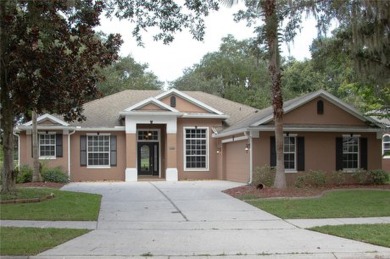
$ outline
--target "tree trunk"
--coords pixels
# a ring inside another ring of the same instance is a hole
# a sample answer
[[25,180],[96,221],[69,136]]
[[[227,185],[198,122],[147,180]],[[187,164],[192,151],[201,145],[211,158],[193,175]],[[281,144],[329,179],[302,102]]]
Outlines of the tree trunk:
[[[13,122],[13,106],[10,94],[10,86],[8,83],[8,76],[6,64],[8,64],[9,55],[6,50],[8,49],[8,38],[7,31],[3,22],[0,22],[0,73],[1,109],[0,124],[3,131],[2,135],[3,151],[3,155],[2,182],[1,193],[8,193],[16,190],[15,186],[16,174],[14,170],[14,166],[13,153],[14,149]],[[0,21],[4,21],[7,14],[7,8],[10,4],[9,1],[1,1],[0,12]]]
[[35,111],[33,111],[32,114],[32,136],[33,156],[33,171],[32,182],[41,182],[42,178],[40,172],[39,153],[38,133],[37,128],[37,115]]
[[13,124],[13,119],[12,108],[8,109],[12,104],[10,100],[3,100],[7,96],[6,91],[3,87],[5,85],[2,85],[1,91],[2,103],[1,101],[2,107],[2,114],[1,123],[3,131],[3,154],[4,158],[3,158],[2,181],[2,185],[1,192],[4,193],[14,192],[16,189],[15,185],[16,179],[16,175],[14,165],[13,155],[14,147]]
[[276,172],[274,184],[274,187],[280,189],[287,188],[284,163],[283,140],[284,142],[283,129],[283,100],[281,86],[281,81],[280,58],[278,36],[278,23],[279,23],[276,11],[276,0],[266,0],[263,5],[263,9],[265,14],[265,20],[266,38],[269,50],[269,71],[272,81],[272,102],[274,119],[276,152]]

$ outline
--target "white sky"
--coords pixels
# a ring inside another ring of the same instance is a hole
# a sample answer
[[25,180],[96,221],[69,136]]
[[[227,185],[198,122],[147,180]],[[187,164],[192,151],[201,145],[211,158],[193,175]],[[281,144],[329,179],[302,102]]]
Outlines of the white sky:
[[[121,56],[131,55],[137,62],[149,64],[149,70],[154,72],[162,82],[172,81],[181,76],[184,69],[198,63],[205,54],[209,52],[217,51],[221,43],[221,39],[231,33],[236,39],[241,40],[254,37],[253,28],[247,28],[245,22],[237,23],[233,21],[233,14],[239,10],[240,5],[237,5],[232,8],[221,7],[219,11],[211,13],[206,19],[206,34],[203,42],[195,41],[187,31],[175,35],[175,39],[171,44],[165,45],[161,42],[153,42],[152,33],[144,32],[143,37],[145,47],[139,47],[136,42],[131,33],[132,29],[130,22],[124,20],[120,21],[116,19],[110,20],[102,16],[101,26],[96,29],[108,33],[120,33],[124,42],[120,51]],[[282,56],[292,56],[299,60],[310,57],[309,47],[313,39],[317,34],[314,20],[307,20],[304,24],[303,30],[296,36],[294,44],[290,44],[290,55],[288,53],[286,45],[282,47]]]

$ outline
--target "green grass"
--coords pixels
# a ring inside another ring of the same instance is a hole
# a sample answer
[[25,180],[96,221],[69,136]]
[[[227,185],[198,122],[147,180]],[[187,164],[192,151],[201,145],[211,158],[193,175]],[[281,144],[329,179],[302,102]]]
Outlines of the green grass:
[[359,241],[390,248],[390,224],[372,224],[367,225],[350,225],[332,226],[328,226],[316,227],[310,229],[322,233],[328,234]]
[[0,255],[35,255],[49,249],[54,247],[67,241],[89,232],[89,230],[79,229],[62,229],[44,228],[46,229],[38,228],[28,228],[6,227],[1,227],[0,230]]
[[51,189],[45,188],[20,188],[16,190],[18,191],[6,194],[0,194],[0,200],[7,200],[20,199],[24,199],[41,198],[49,195],[53,193]]
[[298,199],[283,199],[267,200],[261,199],[246,201],[249,203],[268,212],[284,219],[300,219],[323,218],[370,217],[375,217],[390,216],[390,191],[370,190],[348,190],[346,191],[337,191],[328,193],[320,198]]
[[54,198],[52,199],[37,203],[5,204],[0,204],[0,219],[5,220],[40,220],[63,221],[93,221],[97,220],[100,208],[101,195],[61,191],[56,189],[42,188],[21,188],[22,192],[29,193],[30,191],[39,193],[43,192],[54,193]]

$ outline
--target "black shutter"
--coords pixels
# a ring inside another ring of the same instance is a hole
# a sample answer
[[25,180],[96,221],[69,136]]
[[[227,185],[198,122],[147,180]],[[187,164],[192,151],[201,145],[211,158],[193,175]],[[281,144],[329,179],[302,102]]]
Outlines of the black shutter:
[[364,168],[362,169],[367,170],[368,168],[368,142],[367,138],[360,138],[360,168]]
[[343,138],[338,137],[337,139],[336,137],[336,170],[338,171],[343,169]]
[[111,135],[110,138],[110,165],[113,166],[117,166],[117,137],[115,135]]
[[270,138],[270,165],[271,167],[275,167],[276,165],[276,145],[275,138],[276,137],[272,136]]
[[81,137],[80,135],[80,166],[86,166],[87,164],[87,137],[86,135],[82,135]]
[[63,157],[63,135],[61,134],[56,134],[56,157]]
[[297,170],[300,171],[305,171],[305,150],[304,137],[297,137]]

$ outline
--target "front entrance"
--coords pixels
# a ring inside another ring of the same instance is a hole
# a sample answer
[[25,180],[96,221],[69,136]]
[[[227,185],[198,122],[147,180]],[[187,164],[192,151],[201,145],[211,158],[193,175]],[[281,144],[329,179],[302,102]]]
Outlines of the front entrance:
[[138,175],[142,175],[157,176],[159,175],[159,143],[157,142],[138,142],[138,146],[137,151],[138,149],[138,156],[137,154],[138,160],[137,162],[138,166]]

